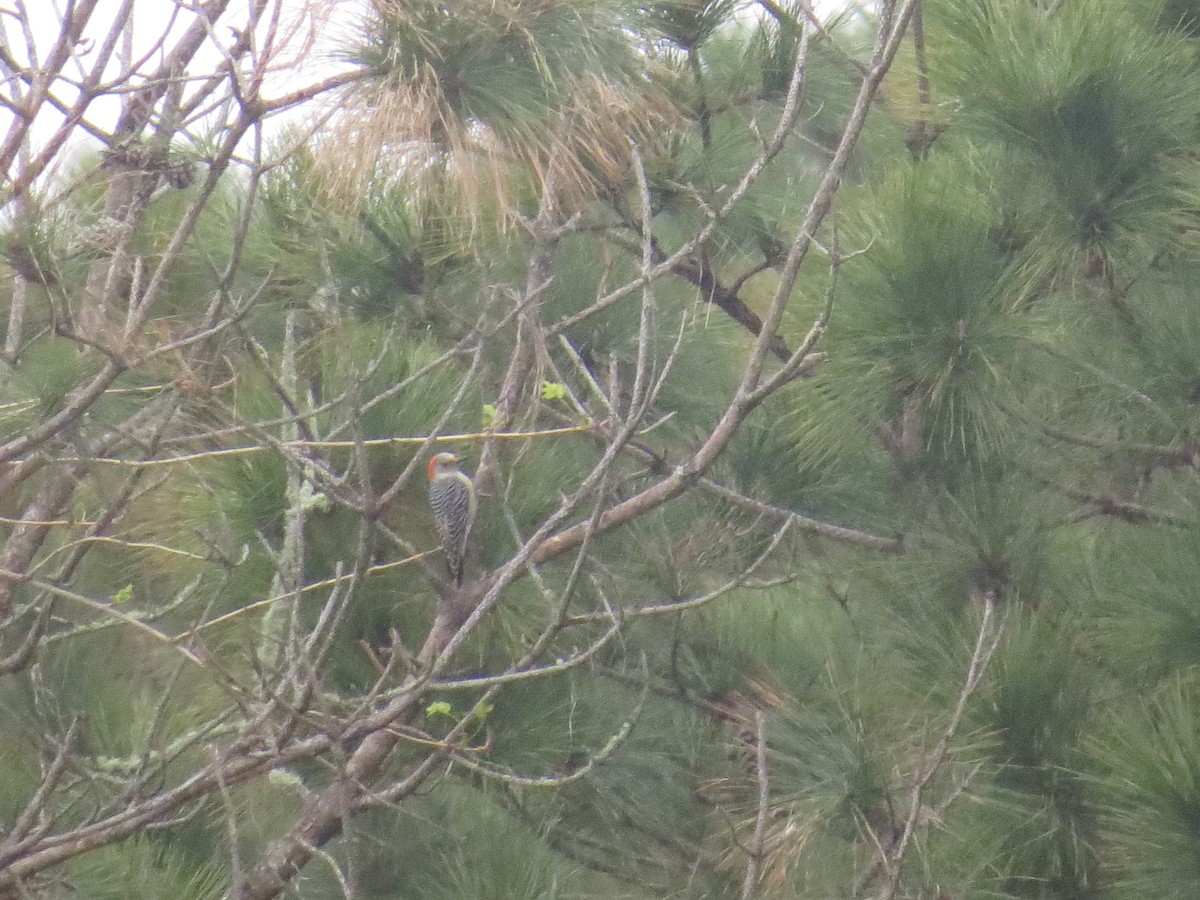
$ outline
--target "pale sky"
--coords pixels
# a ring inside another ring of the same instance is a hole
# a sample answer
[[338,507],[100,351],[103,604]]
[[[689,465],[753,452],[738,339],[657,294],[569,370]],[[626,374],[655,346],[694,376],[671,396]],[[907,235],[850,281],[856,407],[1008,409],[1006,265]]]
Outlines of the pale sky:
[[[315,23],[308,0],[284,0],[282,32],[298,35],[289,43],[299,49],[305,34],[315,34],[315,45],[286,76],[267,83],[266,96],[276,96],[337,72],[338,66],[328,53],[351,28],[365,0],[323,0],[320,6],[333,9],[335,21]],[[190,11],[193,0],[134,0],[132,42],[125,52],[140,60],[150,54],[138,69],[152,72],[162,60],[162,45],[169,49],[195,17]],[[28,64],[27,38],[20,25],[16,10],[25,9],[32,26],[30,33],[38,56],[44,58],[60,34],[64,0],[0,0],[0,42],[18,62]],[[89,68],[114,20],[122,0],[100,0],[62,75],[68,80],[80,79]],[[106,130],[112,130],[121,107],[117,96],[100,96],[88,107],[87,120]],[[229,45],[235,38],[231,27],[245,22],[248,0],[233,0],[215,32],[220,44]],[[210,41],[205,43],[189,67],[190,72],[204,74],[221,63],[221,54]],[[42,109],[34,129],[35,138],[49,136],[61,121],[61,115],[51,108]],[[69,105],[78,96],[71,84],[60,81],[54,85],[54,95]],[[12,113],[0,108],[0,136],[7,132],[12,122]],[[105,72],[113,77],[121,70],[117,52]],[[283,62],[294,62],[295,53],[283,57]]]
[[[338,65],[330,53],[345,41],[368,0],[282,0],[281,9],[298,35],[313,34],[316,41],[297,69],[290,70],[287,76],[267,85],[266,96],[275,96],[336,73]],[[32,20],[32,37],[39,56],[44,56],[59,35],[65,0],[0,0],[0,42],[20,63],[27,63],[26,37],[19,26],[18,10],[24,9]],[[134,0],[132,47],[127,49],[138,59],[166,35],[168,48],[195,16],[189,11],[196,0]],[[90,65],[123,0],[101,0],[64,72],[68,78],[80,78]],[[97,98],[86,117],[104,130],[111,130],[119,112],[119,99],[112,96]],[[233,0],[215,34],[227,46],[234,38],[230,26],[244,21],[248,0]],[[209,71],[220,62],[220,54],[208,44],[197,55],[189,69],[197,74]],[[42,111],[34,130],[35,140],[50,135],[62,118],[51,109]],[[864,5],[846,0],[817,0],[816,5],[821,14],[828,15],[847,7]],[[55,95],[68,104],[75,99],[75,91],[67,84],[55,84]],[[12,122],[12,114],[0,108],[0,136],[7,132]],[[317,23],[311,9],[320,6],[327,18]],[[151,55],[142,69],[152,70],[160,59]],[[115,57],[108,70],[114,74],[119,70]],[[298,47],[302,37],[291,42]]]

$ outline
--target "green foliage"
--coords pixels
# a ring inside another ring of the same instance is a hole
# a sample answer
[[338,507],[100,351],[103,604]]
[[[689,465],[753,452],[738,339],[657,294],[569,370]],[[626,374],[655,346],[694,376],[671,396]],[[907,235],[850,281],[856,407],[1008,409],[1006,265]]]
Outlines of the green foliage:
[[1193,0],[1162,0],[1157,24],[1164,29],[1177,30],[1188,36],[1193,38],[1200,34],[1200,5]]
[[365,23],[359,47],[349,55],[365,67],[387,73],[403,81],[431,79],[441,87],[446,104],[455,114],[503,130],[533,114],[548,113],[571,79],[583,74],[614,77],[619,73],[610,69],[611,57],[623,44],[612,32],[611,4],[549,2],[519,12],[491,4],[463,4],[451,11],[435,3],[415,3],[402,12],[393,6],[386,13]]
[[1156,534],[1129,533],[1129,529],[1117,526],[1091,539],[1086,558],[1086,589],[1094,599],[1089,610],[1095,617],[1104,662],[1118,675],[1132,683],[1150,686],[1177,673],[1185,673],[1200,663],[1200,618],[1191,586],[1197,577],[1197,536],[1194,529]]
[[[96,367],[95,361],[81,356],[72,342],[63,339],[47,338],[28,346],[10,381],[10,390],[14,390],[23,398],[27,398],[36,404],[36,410],[43,416],[50,415],[59,410],[71,390]],[[29,408],[22,405],[12,411],[19,415]]]
[[213,900],[224,895],[226,886],[224,873],[217,867],[197,866],[194,861],[160,846],[149,840],[136,840],[124,845],[105,848],[71,862],[65,879],[72,885],[72,896],[95,900],[160,900],[165,896],[181,900]]
[[717,34],[720,29],[729,22],[738,4],[729,0],[668,0],[664,2],[643,4],[640,11],[649,29],[685,50],[694,50],[707,40]]
[[842,839],[852,839],[864,827],[881,827],[888,814],[888,777],[879,748],[868,730],[873,724],[848,711],[832,707],[825,710],[784,708],[775,719],[767,740],[774,751],[774,788],[778,795],[777,803],[788,809],[797,820],[830,830]]
[[1103,799],[1102,836],[1109,894],[1115,898],[1160,897],[1169,900],[1193,895],[1196,881],[1198,835],[1200,831],[1200,734],[1195,677],[1190,675],[1168,679],[1151,696],[1112,708],[1105,728],[1094,741],[1094,754],[1101,775],[1095,787]]
[[[400,811],[366,813],[345,850],[369,897],[417,896],[435,898],[555,898],[650,897],[645,893],[624,894],[616,881],[592,874],[547,850],[539,835],[507,809],[503,797],[471,789],[464,784],[449,783]],[[317,872],[308,890],[339,892],[337,886]]]
[[1077,742],[1089,722],[1096,675],[1080,665],[1069,644],[1072,621],[1048,624],[1046,615],[1015,614],[1009,617],[1006,641],[996,660],[994,693],[988,711],[998,743],[993,751],[1002,767],[999,784],[1053,797],[1072,764]]
[[1011,435],[1004,407],[1021,364],[1023,344],[1031,324],[1017,310],[1016,295],[1005,264],[991,239],[992,216],[985,194],[974,187],[967,172],[952,164],[932,161],[886,184],[869,204],[874,220],[862,240],[874,243],[855,271],[854,295],[839,321],[848,346],[836,363],[846,369],[841,386],[850,390],[849,402],[868,420],[887,418],[902,424],[906,415],[917,432],[918,451],[929,455],[931,468],[970,462],[978,466],[1004,447]]
[[[25,339],[0,378],[0,438],[36,434],[110,358],[131,368],[73,425],[0,474],[29,474],[3,498],[5,545],[37,536],[0,657],[13,653],[42,609],[44,641],[25,667],[0,678],[0,821],[13,823],[73,727],[71,766],[45,811],[53,829],[189,778],[233,741],[256,764],[300,740],[331,745],[223,786],[137,838],[81,855],[54,872],[79,897],[212,897],[228,891],[229,859],[256,860],[356,749],[359,723],[420,678],[419,652],[437,616],[469,615],[476,598],[447,589],[423,473],[435,428],[472,473],[489,459],[468,568],[493,573],[577,491],[630,411],[637,367],[656,393],[612,467],[561,527],[579,526],[671,475],[728,417],[754,338],[725,293],[761,318],[780,287],[790,292],[777,338],[794,351],[832,298],[833,317],[804,373],[757,405],[711,466],[681,496],[563,556],[529,563],[393,728],[384,792],[440,753],[420,791],[356,814],[303,873],[303,896],[341,897],[335,863],[365,898],[733,897],[754,857],[762,896],[801,900],[877,895],[894,871],[900,896],[1110,900],[1195,897],[1200,825],[1197,405],[1200,400],[1200,304],[1196,303],[1200,119],[1195,3],[1119,0],[924,2],[926,48],[887,78],[827,219],[791,289],[782,265],[850,108],[874,23],[861,13],[812,33],[796,132],[721,221],[712,223],[776,126],[801,39],[802,3],[378,2],[342,56],[361,68],[338,124],[248,184],[229,176],[206,207],[151,320],[105,355],[66,335],[85,280],[105,274],[111,238],[94,222],[106,173],[58,205],[35,203],[0,236],[10,270],[29,281]],[[196,188],[157,193],[131,238],[138,264],[152,270]],[[667,257],[713,225],[675,270],[641,284],[644,228]],[[288,663],[313,639],[292,691],[270,695],[281,668],[260,658],[268,635]],[[946,125],[924,159],[911,159],[902,138],[915,119]],[[78,482],[60,509],[31,505],[65,472]],[[443,682],[508,673],[497,695]],[[178,401],[158,431],[128,416]],[[644,223],[633,149],[647,177],[651,212]],[[1002,630],[978,684],[967,673]],[[208,335],[211,308],[239,311]],[[887,860],[911,816],[904,860]],[[759,384],[780,371],[772,345]],[[932,100],[916,96],[925,59]],[[460,745],[439,743],[471,717]]]
[[425,715],[430,717],[439,716],[444,716],[453,718],[453,713],[451,705],[447,702],[443,701],[438,701],[428,705],[425,710]]
[[84,225],[82,211],[70,206],[45,205],[41,198],[33,197],[21,217],[0,232],[0,254],[11,269],[31,284],[46,287],[60,285],[64,280],[71,284],[77,284],[92,242],[103,243],[104,237],[100,227],[91,232]]
[[[1021,236],[1039,273],[1123,272],[1190,243],[1179,229],[1182,208],[1192,207],[1200,176],[1194,151],[1197,129],[1193,111],[1200,100],[1200,81],[1194,48],[1180,37],[1151,30],[1135,4],[1089,2],[1068,4],[1049,18],[1034,4],[1010,3],[944,4],[935,8],[950,37],[943,64],[947,80],[962,96],[965,120],[1012,152],[1023,179],[1010,212],[1011,225]],[[975,77],[982,68],[989,77]]]

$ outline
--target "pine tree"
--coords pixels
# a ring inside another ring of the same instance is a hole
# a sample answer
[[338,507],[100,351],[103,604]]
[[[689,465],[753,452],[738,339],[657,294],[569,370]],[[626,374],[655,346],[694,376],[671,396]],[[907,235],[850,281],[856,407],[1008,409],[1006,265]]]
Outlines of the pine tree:
[[[1196,895],[1200,804],[1196,481],[1200,319],[1193,294],[1200,171],[1199,5],[1179,0],[895,0],[820,20],[805,1],[372,2],[335,41],[336,74],[312,77],[287,54],[332,29],[334,7],[280,5],[256,0],[249,14],[212,2],[143,55],[131,42],[134,2],[103,23],[82,3],[58,50],[22,44],[20,9],[4,20],[4,105],[43,116],[15,116],[1,148],[8,311],[0,423],[0,760],[0,896],[579,898],[1189,898]],[[441,448],[462,456],[481,498],[462,587],[447,584],[420,474]],[[106,77],[77,96],[73,64]],[[52,109],[80,111],[48,138]],[[93,102],[104,92],[120,99],[116,118]],[[59,146],[82,127],[92,144]]]

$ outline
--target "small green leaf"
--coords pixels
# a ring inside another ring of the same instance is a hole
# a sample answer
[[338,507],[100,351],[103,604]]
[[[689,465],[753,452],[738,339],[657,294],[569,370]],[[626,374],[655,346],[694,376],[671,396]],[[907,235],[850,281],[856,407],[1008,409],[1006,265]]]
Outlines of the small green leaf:
[[482,427],[487,428],[493,426],[497,414],[497,410],[495,404],[484,404],[482,411]]
[[306,478],[301,485],[299,495],[300,508],[307,512],[327,512],[330,507],[329,499],[324,493],[314,490],[312,485]]
[[436,701],[429,704],[426,708],[425,713],[427,717],[442,716],[453,718],[453,712],[451,704],[445,701]]
[[133,588],[132,584],[128,584],[116,592],[112,597],[113,602],[117,604],[123,604],[129,602],[133,596]]
[[562,400],[566,394],[565,386],[561,383],[547,381],[543,381],[541,388],[541,393],[542,399],[549,401]]
[[255,339],[251,338],[249,342],[249,348],[254,355],[261,361],[266,364],[270,365],[270,357],[265,347],[260,342]]
[[283,787],[298,787],[302,785],[301,779],[295,773],[288,769],[282,768],[273,768],[268,774],[268,782],[275,785]]
[[495,710],[494,704],[481,700],[473,707],[473,714],[478,720],[483,721]]

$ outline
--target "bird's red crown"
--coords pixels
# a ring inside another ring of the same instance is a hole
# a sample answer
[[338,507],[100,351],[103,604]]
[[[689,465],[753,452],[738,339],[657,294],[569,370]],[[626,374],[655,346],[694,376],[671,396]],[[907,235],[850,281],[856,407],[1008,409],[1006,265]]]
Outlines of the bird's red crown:
[[443,452],[434,455],[429,461],[427,467],[427,474],[430,481],[435,478],[439,464],[457,464],[458,459],[453,453]]

